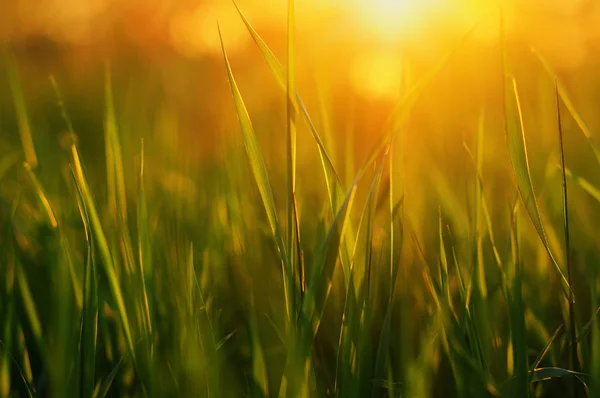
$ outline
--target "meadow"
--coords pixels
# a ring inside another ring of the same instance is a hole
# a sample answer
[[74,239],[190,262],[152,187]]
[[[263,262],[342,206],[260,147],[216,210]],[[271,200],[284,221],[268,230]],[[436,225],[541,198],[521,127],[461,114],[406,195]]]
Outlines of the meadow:
[[[436,55],[406,57],[397,72],[400,83],[392,101],[349,101],[349,88],[334,84],[334,75],[341,74],[346,64],[341,61],[315,78],[307,78],[299,45],[310,41],[296,32],[294,0],[288,1],[285,38],[272,47],[239,7],[236,14],[251,41],[250,54],[231,56],[226,40],[227,26],[219,28],[219,61],[205,68],[161,64],[163,80],[145,80],[152,72],[120,72],[129,59],[102,64],[91,86],[64,90],[63,72],[40,81],[27,81],[20,53],[5,45],[0,67],[0,397],[329,397],[600,397],[600,285],[598,237],[600,214],[600,123],[594,119],[600,77],[593,70],[559,69],[544,52],[506,34],[503,13],[495,13],[493,45],[474,45],[475,25],[448,37]],[[179,106],[198,112],[191,135],[177,134],[185,125],[175,114]],[[219,96],[194,92],[193,75],[218,81]],[[261,74],[247,73],[248,56],[260,61]]]

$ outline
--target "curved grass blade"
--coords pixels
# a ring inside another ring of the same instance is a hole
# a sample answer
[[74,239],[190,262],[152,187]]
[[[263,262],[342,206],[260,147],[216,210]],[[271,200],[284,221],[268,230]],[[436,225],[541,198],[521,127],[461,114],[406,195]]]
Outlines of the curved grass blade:
[[505,74],[505,89],[504,93],[505,107],[505,130],[508,143],[510,157],[513,171],[519,192],[528,214],[536,229],[541,240],[559,277],[563,291],[568,300],[572,301],[573,295],[570,284],[565,276],[551,250],[543,227],[539,210],[531,177],[527,152],[525,135],[523,125],[522,112],[520,107],[518,90],[516,80],[507,74]]
[[10,89],[12,92],[16,113],[21,141],[23,148],[26,162],[30,164],[34,170],[38,165],[38,160],[35,149],[30,126],[27,109],[20,81],[18,70],[14,56],[11,51],[5,48],[5,61]]
[[558,78],[556,73],[553,69],[548,61],[544,58],[540,52],[533,48],[532,50],[544,67],[548,73],[553,79],[555,81],[558,94],[576,123],[588,141],[598,162],[600,163],[600,146],[597,139],[585,122],[573,103],[563,83]]
[[[288,97],[287,104],[289,107],[291,101],[309,127],[311,134],[317,145],[331,205],[332,215],[335,216],[343,203],[345,194],[342,182],[335,168],[325,145],[314,124],[302,99],[297,91],[293,95],[293,90],[287,89],[286,72],[279,61],[245,16],[235,0],[232,0],[240,17],[269,67],[281,89],[286,91]],[[353,249],[351,245],[354,241],[354,233],[351,225],[347,225],[346,236],[343,243],[340,259],[344,270],[345,280],[347,284],[350,274],[350,262],[351,254]]]
[[584,377],[589,376],[584,373],[576,372],[571,370],[555,367],[546,367],[542,368],[539,368],[532,371],[531,379],[531,383],[543,381],[555,378],[573,377],[580,381],[586,390],[588,390],[587,385],[585,382]]
[[345,200],[331,225],[321,248],[317,256],[303,305],[303,316],[305,321],[309,323],[308,328],[309,331],[305,337],[310,341],[309,346],[316,335],[323,313],[324,309],[331,287],[333,273],[338,256],[339,247],[347,224],[348,224],[350,212],[356,192],[357,186],[356,180],[348,192]]
[[126,357],[129,355],[126,352],[120,359],[118,363],[117,363],[109,374],[92,396],[94,398],[105,398],[108,396],[110,389],[119,370]]
[[[561,175],[562,181],[562,197],[565,247],[567,267],[568,284],[572,287],[572,276],[573,272],[571,258],[571,249],[569,224],[568,195],[567,180],[565,168],[565,161],[563,135],[560,107],[560,98],[557,79],[555,79],[555,94],[557,110],[557,122],[560,150]],[[579,371],[579,365],[577,345],[577,334],[575,313],[574,306],[574,297],[568,302],[569,314],[569,328],[571,356],[571,367],[575,372]],[[576,398],[579,394],[577,382],[573,381],[573,394]]]
[[513,393],[515,397],[527,398],[529,394],[528,372],[527,343],[526,336],[527,336],[523,297],[522,294],[522,261],[519,242],[520,236],[518,217],[518,207],[516,207],[513,215],[514,221],[511,230],[511,240],[512,264],[514,268],[513,278],[508,289],[507,297],[510,320],[511,337],[513,348],[513,356],[515,384],[515,389]]
[[85,205],[87,209],[94,237],[97,244],[112,295],[116,305],[128,349],[135,360],[133,339],[122,291],[115,269],[113,260],[103,228],[84,172],[77,146],[73,142],[71,149],[75,179],[78,190],[81,192]]
[[291,311],[294,309],[290,299],[292,292],[288,291],[290,285],[287,279],[291,277],[290,262],[286,250],[280,224],[278,220],[272,192],[265,164],[259,148],[258,141],[255,134],[253,126],[232,72],[230,63],[227,55],[219,27],[219,33],[223,55],[234,100],[236,111],[240,124],[242,132],[244,144],[252,172],[260,194],[267,216],[270,228],[276,243],[282,263],[284,280],[286,307],[288,319],[291,319]]
[[[77,201],[80,214],[84,227],[87,245],[87,251],[84,272],[83,299],[83,309],[81,317],[80,338],[79,344],[81,373],[80,388],[81,396],[84,397],[92,396],[95,384],[95,373],[96,351],[98,328],[98,303],[97,280],[94,240],[88,214],[81,191],[75,182],[77,194]],[[72,169],[71,170],[74,183],[76,178]]]
[[297,107],[296,103],[295,58],[295,25],[294,0],[288,0],[287,61],[286,88],[286,116],[287,138],[288,198],[288,235],[289,261],[292,274],[288,281],[290,285],[288,289],[294,302],[292,307],[296,315],[299,311],[302,298],[304,273],[300,256],[300,244],[298,212],[298,207],[296,197],[296,148],[297,134],[296,115]]
[[543,360],[550,349],[555,340],[560,337],[563,333],[563,326],[561,323],[552,336],[548,341],[536,359],[530,367],[530,372],[534,371],[540,364]]

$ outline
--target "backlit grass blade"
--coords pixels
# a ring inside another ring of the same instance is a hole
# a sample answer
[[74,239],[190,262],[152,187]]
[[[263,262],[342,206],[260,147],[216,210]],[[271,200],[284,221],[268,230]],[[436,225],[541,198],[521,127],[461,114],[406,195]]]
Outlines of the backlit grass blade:
[[[317,145],[331,205],[332,215],[335,216],[343,203],[345,194],[342,183],[324,143],[317,130],[300,95],[296,91],[295,96],[294,104],[297,108],[297,112],[301,115],[309,127],[311,134]],[[287,105],[290,106],[290,99],[293,97],[287,88],[286,77],[286,72],[277,58],[257,32],[252,26],[239,7],[236,1],[232,0],[243,22],[269,67],[281,89],[286,91],[288,95]],[[348,225],[340,256],[347,284],[350,273],[350,259],[352,251],[351,245],[354,241],[354,233],[351,225]]]
[[149,296],[146,281],[148,280],[152,285],[152,257],[151,242],[149,230],[148,212],[144,182],[144,167],[145,163],[144,142],[142,139],[141,143],[140,160],[139,183],[137,206],[137,236],[139,273],[142,289],[142,303],[146,327],[146,331],[151,334],[153,330],[152,323],[152,319],[150,312]]
[[239,90],[234,78],[221,36],[220,35],[223,55],[234,100],[237,114],[241,127],[244,144],[252,172],[260,194],[267,216],[270,228],[276,243],[282,263],[283,269],[285,291],[286,309],[289,318],[293,309],[289,296],[294,293],[288,291],[289,283],[287,282],[290,277],[290,264],[276,210],[272,192],[265,164],[261,154],[253,126]]
[[[75,183],[77,190],[77,202],[85,233],[87,246],[84,273],[83,298],[83,309],[81,317],[80,338],[79,344],[80,356],[80,370],[81,374],[80,387],[81,396],[87,397],[93,395],[95,384],[95,373],[96,349],[98,330],[98,304],[97,281],[94,241],[87,211],[81,192]],[[72,174],[74,181],[76,176]]]
[[[295,25],[294,0],[288,0],[287,45],[286,102],[287,154],[288,182],[288,236],[289,260],[292,274],[289,280],[289,284],[288,291],[294,302],[293,308],[295,313],[300,309],[299,305],[303,289],[303,282],[304,274],[300,267],[302,266],[300,256],[299,227],[297,198],[296,191],[296,153],[297,139],[296,112],[297,108],[296,101],[295,60]],[[298,289],[299,294],[295,293]]]
[[18,70],[14,56],[9,50],[5,50],[5,61],[9,84],[12,94],[15,107],[21,141],[23,148],[26,162],[31,165],[32,169],[38,167],[38,160],[31,131],[25,99],[22,90]]
[[544,58],[540,52],[535,49],[532,49],[534,53],[538,58],[550,76],[554,79],[559,96],[576,123],[590,144],[591,147],[598,162],[600,163],[600,146],[597,139],[588,126],[581,115],[577,110],[571,99],[565,86],[558,78],[558,76],[548,61]]
[[[568,282],[570,286],[573,286],[573,272],[571,258],[571,251],[568,196],[567,180],[565,168],[565,161],[563,135],[560,107],[560,98],[557,79],[555,79],[555,94],[557,110],[557,127],[559,139],[562,186],[563,223],[564,231],[565,247],[567,268]],[[571,366],[573,371],[579,371],[579,363],[577,345],[577,334],[575,313],[574,306],[574,296],[569,301],[569,329],[571,356]],[[579,395],[578,384],[573,380],[573,393],[576,398]]]
[[563,335],[564,329],[563,325],[561,323],[544,347],[530,367],[530,372],[534,371],[540,364],[544,359],[546,355],[552,346],[555,340]]
[[567,177],[572,180],[578,185],[589,195],[597,201],[600,202],[600,189],[596,188],[591,182],[584,178],[580,176],[574,174],[570,169],[565,167],[565,172]]
[[122,291],[114,266],[112,255],[95,205],[87,180],[85,176],[78,149],[74,142],[71,146],[71,150],[74,174],[78,190],[80,191],[85,205],[87,209],[91,227],[95,241],[98,245],[98,249],[104,269],[109,287],[116,305],[121,325],[127,346],[133,357],[134,350],[133,339]]
[[109,65],[107,65],[105,72],[105,140],[106,160],[109,203],[112,210],[121,227],[125,227],[127,220],[127,211],[122,151],[118,135],[116,116],[115,113],[111,74]]
[[512,167],[517,184],[518,189],[528,214],[532,221],[559,277],[563,291],[568,300],[572,300],[572,291],[569,283],[552,252],[543,227],[531,177],[527,152],[525,136],[523,125],[522,113],[519,101],[519,97],[516,80],[507,73],[505,76],[505,89],[504,94],[505,108],[505,128]]
[[331,280],[336,262],[338,257],[338,252],[345,228],[349,220],[350,210],[352,206],[357,187],[355,182],[347,193],[346,198],[329,229],[324,242],[317,256],[312,272],[303,307],[303,314],[304,318],[309,324],[308,328],[310,332],[306,334],[305,338],[309,340],[311,345],[316,334],[322,317],[324,308],[331,288]]
[[527,335],[524,310],[522,276],[522,259],[521,259],[518,212],[518,207],[515,210],[513,227],[511,231],[512,266],[514,270],[511,283],[509,290],[508,310],[510,315],[510,323],[511,337],[513,349],[513,356],[515,385],[512,393],[514,397],[521,398],[527,398],[529,394],[527,347]]

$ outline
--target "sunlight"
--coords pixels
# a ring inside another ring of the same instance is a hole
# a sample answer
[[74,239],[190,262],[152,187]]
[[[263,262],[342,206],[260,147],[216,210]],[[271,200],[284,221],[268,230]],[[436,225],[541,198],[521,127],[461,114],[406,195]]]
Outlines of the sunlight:
[[350,75],[351,83],[355,91],[364,97],[371,100],[387,100],[397,98],[400,89],[402,65],[400,58],[389,52],[375,52],[368,54],[361,54],[352,64]]
[[376,35],[381,39],[391,40],[395,40],[399,39],[401,35],[416,27],[421,23],[426,12],[432,9],[441,0],[424,0],[420,1],[408,0],[376,0],[370,1],[360,0],[356,0],[358,3],[357,12],[362,23],[367,30]]

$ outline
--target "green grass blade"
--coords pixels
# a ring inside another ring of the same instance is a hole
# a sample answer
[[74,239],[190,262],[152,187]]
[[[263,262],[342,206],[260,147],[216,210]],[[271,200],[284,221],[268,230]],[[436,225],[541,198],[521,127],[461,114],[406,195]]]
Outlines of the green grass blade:
[[128,354],[127,353],[121,357],[118,363],[114,366],[112,370],[105,379],[99,387],[97,391],[93,394],[92,398],[106,398],[109,393],[113,383],[120,369],[120,368]]
[[[93,395],[95,384],[95,372],[96,350],[98,331],[98,298],[96,266],[94,240],[87,210],[81,192],[75,183],[77,190],[77,202],[85,233],[87,245],[87,249],[84,272],[83,299],[83,309],[81,317],[80,340],[79,342],[81,374],[80,387],[81,396],[87,397]],[[74,182],[76,178],[72,170],[72,175]]]
[[[259,148],[258,141],[256,137],[252,123],[233,75],[227,54],[221,37],[222,49],[231,89],[233,95],[237,114],[241,127],[244,144],[252,172],[260,194],[267,216],[270,228],[276,243],[282,263],[284,279],[286,282],[290,276],[290,264],[276,210],[272,192],[265,164]],[[293,293],[288,291],[288,284],[284,283],[285,289],[285,300],[288,319],[291,319],[291,312],[293,309],[290,295]]]
[[297,138],[296,112],[297,108],[296,99],[295,60],[295,21],[294,0],[288,0],[287,45],[286,103],[287,152],[288,182],[288,237],[289,259],[291,271],[288,282],[288,289],[294,302],[293,307],[295,315],[299,311],[303,285],[304,272],[301,268],[299,232],[298,207],[296,190]]
[[534,54],[536,55],[548,73],[556,83],[558,94],[576,123],[588,141],[598,162],[600,163],[600,145],[599,145],[596,137],[594,136],[581,115],[577,110],[567,91],[567,90],[563,83],[558,79],[557,75],[549,63],[538,50],[533,49]]
[[511,284],[508,303],[509,307],[511,336],[513,348],[513,357],[515,384],[514,397],[528,398],[529,394],[528,371],[529,370],[527,354],[527,335],[525,317],[524,304],[522,294],[523,289],[522,282],[522,262],[520,249],[519,234],[518,209],[516,207],[514,217],[514,223],[511,232],[512,264],[514,268],[513,279]]
[[524,128],[516,80],[507,74],[505,77],[505,127],[512,167],[520,195],[528,214],[534,225],[557,273],[559,277],[563,291],[566,297],[571,300],[573,294],[569,283],[552,252],[543,227],[539,210],[531,177],[527,152]]
[[21,85],[16,61],[12,52],[7,50],[5,53],[5,61],[9,84],[12,94],[16,112],[21,142],[24,152],[26,162],[31,165],[32,169],[38,167],[38,160],[31,131],[26,104]]
[[[562,197],[565,247],[567,268],[568,282],[570,286],[573,286],[573,272],[571,258],[571,246],[570,237],[568,193],[567,180],[565,168],[565,160],[562,125],[560,107],[560,97],[557,78],[555,80],[555,93],[557,112],[557,122],[559,141],[562,184]],[[571,369],[576,372],[579,371],[579,364],[577,344],[577,335],[575,311],[575,304],[574,295],[569,302],[569,329],[571,356]],[[575,397],[579,396],[578,384],[574,379],[573,384],[573,393]]]
[[124,175],[122,150],[118,134],[118,130],[115,112],[110,66],[107,65],[105,73],[105,140],[106,160],[109,202],[111,209],[114,213],[115,219],[119,221],[119,225],[122,227],[126,226],[127,218],[127,210]]
[[530,367],[530,372],[534,371],[540,364],[543,360],[550,349],[555,340],[560,337],[564,333],[562,323],[556,330],[546,344],[535,360]]
[[[297,108],[297,111],[302,117],[309,127],[310,132],[317,145],[328,192],[333,217],[336,215],[344,201],[345,191],[342,183],[324,143],[316,128],[300,95],[296,91],[293,103]],[[253,40],[256,44],[261,54],[266,61],[277,82],[281,89],[286,91],[288,98],[287,105],[290,106],[290,99],[294,97],[287,88],[286,77],[286,72],[277,58],[250,23],[243,13],[235,0],[232,0],[241,18]],[[354,234],[351,224],[346,227],[346,234],[340,255],[342,265],[344,270],[345,280],[347,284],[350,274],[350,259],[353,248],[350,246],[354,241]]]
[[128,318],[122,291],[115,269],[113,260],[103,228],[87,180],[85,176],[78,149],[74,142],[71,147],[74,174],[77,187],[81,194],[89,215],[90,223],[95,241],[97,244],[98,249],[110,289],[117,308],[121,325],[127,346],[133,357],[134,347],[132,333]]
[[147,203],[144,182],[144,167],[145,163],[144,142],[142,139],[141,143],[140,160],[139,183],[137,206],[137,223],[138,227],[137,232],[138,259],[139,267],[139,274],[142,290],[142,304],[146,328],[146,333],[152,334],[153,330],[150,309],[148,289],[146,281],[152,282],[152,259],[151,240],[149,231],[149,227]]
[[309,341],[308,345],[312,345],[312,341],[317,332],[331,287],[333,272],[338,256],[338,252],[345,228],[349,220],[349,216],[355,195],[357,187],[355,182],[348,192],[345,200],[330,227],[316,260],[312,273],[303,305],[303,314],[304,318],[309,325],[308,332],[305,337]]

